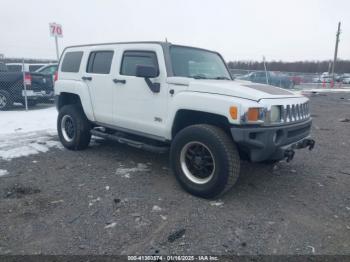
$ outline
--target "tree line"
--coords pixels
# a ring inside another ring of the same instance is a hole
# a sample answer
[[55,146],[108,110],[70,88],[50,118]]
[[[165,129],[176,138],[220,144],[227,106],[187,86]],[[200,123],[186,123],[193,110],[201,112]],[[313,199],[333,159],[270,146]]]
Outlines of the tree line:
[[[328,72],[330,69],[330,61],[300,61],[292,62],[274,61],[266,62],[267,70],[272,71],[298,72],[309,73],[317,73]],[[253,61],[229,61],[227,66],[231,69],[257,70],[264,70],[264,66],[263,62]],[[350,60],[338,60],[336,64],[335,71],[337,73],[350,73]]]

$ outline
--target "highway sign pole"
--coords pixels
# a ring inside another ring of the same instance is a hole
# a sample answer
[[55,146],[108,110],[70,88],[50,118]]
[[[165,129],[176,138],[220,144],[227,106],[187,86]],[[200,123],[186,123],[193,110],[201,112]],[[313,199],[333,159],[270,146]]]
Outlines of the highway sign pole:
[[54,23],[50,23],[49,26],[50,32],[50,36],[54,37],[55,38],[56,52],[57,60],[59,60],[60,56],[58,42],[58,37],[63,37],[62,26],[60,24]]
[[56,34],[55,36],[55,41],[56,49],[57,61],[58,61],[60,57],[59,52],[58,42],[58,38]]

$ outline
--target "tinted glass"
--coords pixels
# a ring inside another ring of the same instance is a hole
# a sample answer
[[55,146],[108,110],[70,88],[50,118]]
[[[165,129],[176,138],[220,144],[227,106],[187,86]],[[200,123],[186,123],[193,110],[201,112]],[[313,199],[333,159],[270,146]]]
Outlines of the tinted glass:
[[8,70],[5,64],[4,63],[0,63],[0,72],[7,72]]
[[139,65],[152,66],[156,68],[158,71],[158,64],[156,55],[154,52],[146,51],[127,51],[125,52],[124,52],[121,69],[121,74],[124,75],[136,76],[136,67]]
[[22,70],[22,66],[20,65],[7,65],[7,68],[9,72],[21,72]]
[[192,77],[194,78],[221,79],[232,79],[223,60],[217,53],[204,50],[186,47],[176,46],[172,46],[170,49],[170,54],[173,71],[174,76]]
[[88,73],[105,74],[109,74],[113,57],[113,51],[96,51],[98,52],[93,52],[90,54],[88,63],[87,67],[87,71]]
[[75,51],[77,52],[67,52],[64,57],[61,68],[62,73],[63,72],[79,72],[81,61],[83,54],[83,52],[79,51]]
[[37,71],[44,74],[54,74],[57,70],[57,66],[55,65],[51,66],[49,66],[45,67],[40,70]]
[[29,71],[32,72],[33,72],[42,67],[44,66],[42,65],[29,65]]

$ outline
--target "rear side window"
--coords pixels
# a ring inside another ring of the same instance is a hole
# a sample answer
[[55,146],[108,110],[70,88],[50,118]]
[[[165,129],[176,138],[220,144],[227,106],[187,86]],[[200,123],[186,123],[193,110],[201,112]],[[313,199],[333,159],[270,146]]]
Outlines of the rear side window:
[[122,75],[136,76],[136,68],[138,65],[142,65],[151,66],[155,67],[158,71],[159,73],[158,66],[157,57],[155,53],[151,51],[125,51],[123,55],[122,63],[120,73]]
[[76,51],[74,52],[67,52],[64,57],[61,68],[62,73],[63,72],[72,72],[74,73],[79,72],[81,62],[83,54],[83,52],[81,51]]
[[97,51],[95,52],[91,52],[89,58],[86,71],[88,73],[105,74],[109,74],[113,57],[113,51]]
[[9,72],[21,72],[22,70],[22,66],[20,65],[7,65],[7,68]]

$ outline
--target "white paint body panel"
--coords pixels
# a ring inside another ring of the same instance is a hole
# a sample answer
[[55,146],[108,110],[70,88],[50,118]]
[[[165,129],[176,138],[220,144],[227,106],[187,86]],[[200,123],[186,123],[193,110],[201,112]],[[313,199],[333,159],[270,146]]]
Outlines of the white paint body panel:
[[[118,44],[74,47],[66,49],[66,51],[84,51],[79,73],[62,73],[59,66],[58,74],[59,79],[55,84],[55,94],[72,93],[80,97],[84,111],[89,120],[104,125],[128,130],[168,140],[172,139],[171,131],[176,114],[179,110],[192,110],[220,115],[226,117],[231,124],[240,125],[240,119],[233,120],[229,113],[229,107],[237,106],[239,115],[243,114],[248,107],[271,107],[271,105],[280,105],[306,102],[308,99],[301,95],[296,95],[292,93],[284,95],[275,95],[247,87],[246,84],[253,84],[247,81],[215,80],[206,80],[181,77],[167,77],[166,63],[161,45],[148,43],[132,43],[128,44]],[[120,68],[123,52],[127,50],[146,51],[152,51],[156,53],[158,60],[160,75],[150,80],[161,84],[160,93],[153,93],[147,85],[144,79],[133,76],[120,75]],[[86,73],[87,60],[91,51],[113,50],[114,54],[110,74],[99,75]],[[125,84],[112,82],[114,78],[121,80],[127,80]],[[91,76],[93,81],[83,81],[82,76]],[[174,94],[170,94],[170,90],[174,90]]]

